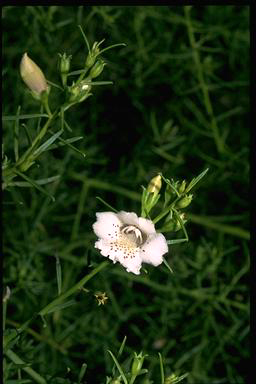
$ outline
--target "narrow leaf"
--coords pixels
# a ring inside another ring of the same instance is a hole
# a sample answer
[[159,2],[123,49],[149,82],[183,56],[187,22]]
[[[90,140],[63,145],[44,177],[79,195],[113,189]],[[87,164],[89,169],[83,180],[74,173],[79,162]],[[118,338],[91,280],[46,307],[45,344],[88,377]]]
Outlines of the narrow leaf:
[[121,356],[126,342],[127,338],[125,335],[124,338],[118,352],[118,355],[116,356],[120,357]]
[[163,261],[166,266],[171,273],[173,274],[173,270],[172,269],[169,265],[165,258],[163,256]]
[[19,119],[20,111],[21,107],[19,106],[17,110],[16,119],[15,118],[14,133],[14,148],[15,162],[17,162],[19,158]]
[[188,240],[187,238],[183,238],[181,239],[167,240],[167,244],[170,245],[176,244],[184,242],[187,242]]
[[[42,117],[48,117],[46,118],[50,117],[46,114],[26,114],[24,115],[19,115],[18,118],[18,120],[27,119],[37,118]],[[5,121],[15,121],[17,118],[17,116],[15,115],[12,115],[8,116],[2,116],[2,120]]]
[[87,38],[81,26],[82,25],[78,25],[78,27],[80,30],[85,41],[89,54],[91,53],[90,46]]
[[78,380],[78,384],[80,384],[85,374],[87,368],[87,364],[85,363],[83,363],[79,374]]
[[30,135],[29,131],[25,123],[22,123],[21,125],[25,130],[25,131],[28,141],[30,147],[32,144],[32,139]]
[[58,291],[58,295],[60,295],[62,290],[62,273],[60,261],[58,256],[56,256],[56,269],[57,283]]
[[[68,139],[67,140],[60,137],[58,137],[58,139],[60,142],[61,143],[56,143],[52,145],[51,149],[57,147],[66,145],[76,152],[83,156],[81,157],[86,157],[86,154],[71,144],[73,142],[83,139],[83,137],[75,137]],[[50,133],[54,133],[50,130],[49,131]],[[66,123],[65,120],[64,123]]]
[[56,201],[55,200],[54,196],[49,193],[43,188],[33,180],[29,178],[29,177],[22,173],[17,170],[15,170],[15,173],[20,176],[20,177],[24,179],[32,185],[37,189],[52,199],[52,201]]
[[120,365],[117,360],[113,354],[109,349],[108,351],[112,358],[122,378],[125,384],[128,384],[128,382],[124,373]]
[[126,44],[124,43],[117,43],[119,44],[115,44],[105,48],[100,51],[96,56],[98,56],[102,54],[103,52],[107,52],[106,51],[119,46],[126,46]]
[[74,299],[72,299],[68,301],[57,305],[54,307],[48,310],[46,314],[48,314],[56,311],[61,310],[68,307],[73,305],[77,303],[76,302]]
[[47,151],[49,146],[54,143],[59,136],[63,133],[63,132],[62,128],[61,130],[57,132],[45,142],[34,151],[33,156],[34,158],[40,155],[42,152]]
[[193,178],[191,182],[189,184],[185,191],[186,193],[190,191],[201,179],[205,176],[209,169],[208,167],[207,169],[203,171],[200,175],[195,178]]
[[48,80],[47,79],[47,83],[63,91],[64,91],[63,87],[62,87],[59,85]]
[[98,199],[100,201],[106,206],[115,212],[119,212],[118,211],[106,202],[101,198],[97,196],[96,195],[96,199]]
[[161,380],[161,384],[164,384],[165,379],[164,376],[164,371],[162,357],[161,353],[160,352],[158,353],[159,357],[160,368]]
[[[60,175],[56,175],[48,178],[36,180],[35,181],[37,184],[42,185],[48,184],[57,180],[60,178]],[[27,187],[31,187],[33,186],[29,183],[25,181],[15,181],[14,182],[10,182],[9,181],[8,186]]]

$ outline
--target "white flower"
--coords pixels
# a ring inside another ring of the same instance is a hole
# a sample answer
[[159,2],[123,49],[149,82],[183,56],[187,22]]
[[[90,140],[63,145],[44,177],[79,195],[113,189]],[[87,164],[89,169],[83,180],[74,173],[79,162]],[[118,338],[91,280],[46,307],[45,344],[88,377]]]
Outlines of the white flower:
[[20,65],[20,73],[22,78],[31,91],[38,95],[40,95],[42,91],[47,91],[48,87],[47,82],[44,75],[42,71],[34,61],[30,59],[26,52],[22,58]]
[[93,230],[99,239],[95,244],[95,248],[99,249],[102,255],[109,258],[114,263],[119,262],[125,267],[127,271],[139,275],[142,262],[148,263],[157,266],[161,264],[163,260],[163,255],[168,252],[167,242],[164,236],[160,233],[156,233],[154,225],[152,221],[138,216],[132,212],[122,211],[117,213],[109,212],[104,212],[96,213],[97,220],[93,225]]

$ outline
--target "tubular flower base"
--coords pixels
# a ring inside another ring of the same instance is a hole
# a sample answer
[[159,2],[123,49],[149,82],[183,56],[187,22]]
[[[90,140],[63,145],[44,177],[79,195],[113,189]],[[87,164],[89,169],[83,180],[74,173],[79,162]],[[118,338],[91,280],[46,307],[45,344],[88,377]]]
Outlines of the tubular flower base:
[[121,211],[117,213],[109,212],[104,212],[96,213],[97,220],[93,225],[93,230],[99,239],[95,244],[95,248],[99,249],[102,255],[109,258],[114,263],[119,262],[125,267],[127,271],[139,275],[142,262],[148,263],[158,267],[163,261],[163,255],[168,252],[168,246],[165,237],[160,233],[156,233],[154,225],[152,221],[138,216],[132,212]]

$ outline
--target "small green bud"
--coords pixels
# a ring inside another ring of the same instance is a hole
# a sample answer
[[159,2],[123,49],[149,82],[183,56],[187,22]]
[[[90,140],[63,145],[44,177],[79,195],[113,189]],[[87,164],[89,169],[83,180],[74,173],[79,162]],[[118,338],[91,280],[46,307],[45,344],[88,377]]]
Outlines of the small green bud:
[[160,190],[162,185],[161,176],[159,173],[158,175],[151,179],[151,180],[148,185],[147,190],[149,192],[154,193],[152,194],[156,195],[158,194]]
[[101,59],[100,59],[98,60],[97,60],[90,72],[90,75],[88,75],[92,78],[95,78],[99,76],[103,70],[105,65],[107,64]]
[[67,75],[69,71],[70,67],[70,63],[72,56],[72,55],[67,56],[65,52],[63,55],[59,54],[58,54],[60,58],[59,64],[59,68],[61,76],[62,83],[64,87],[66,86],[67,82]]
[[186,186],[186,182],[187,181],[183,180],[179,188],[178,187],[178,191],[181,195],[185,190]]
[[[179,220],[170,213],[167,217],[167,218],[164,224],[163,229],[165,231],[176,232],[180,230],[181,228],[181,224]],[[184,224],[188,221],[186,220],[185,219],[185,213],[180,213],[179,216],[183,224]]]
[[134,355],[134,359],[132,365],[132,367],[131,371],[132,375],[136,376],[140,373],[143,363],[144,359],[146,356],[145,354],[144,357],[141,351],[137,356],[137,354],[135,351]]
[[36,63],[28,57],[27,53],[25,53],[22,58],[20,65],[20,73],[23,80],[32,92],[33,96],[38,99],[40,99],[40,96],[43,91],[49,91],[49,88],[47,84],[46,79],[43,73]]
[[176,206],[179,208],[184,208],[186,207],[191,203],[193,196],[192,194],[188,195],[187,195],[182,198],[182,199],[177,202]]
[[95,62],[96,58],[91,54],[89,53],[86,60],[85,66],[88,68],[92,67]]
[[93,66],[100,51],[99,47],[99,43],[95,41],[92,47],[91,51],[88,55],[86,59],[85,67],[90,68]]
[[172,384],[176,382],[177,382],[178,377],[174,374],[171,374],[171,375],[165,378],[164,384]]
[[60,58],[59,65],[59,69],[61,74],[67,74],[69,72],[71,59],[72,59],[72,55],[67,56],[65,52],[63,55],[59,53],[60,54],[58,54]]

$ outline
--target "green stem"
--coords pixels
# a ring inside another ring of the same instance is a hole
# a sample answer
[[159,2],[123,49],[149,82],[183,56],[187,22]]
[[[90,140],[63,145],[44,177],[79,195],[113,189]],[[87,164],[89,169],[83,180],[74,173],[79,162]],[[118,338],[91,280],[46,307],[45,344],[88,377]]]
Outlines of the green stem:
[[200,225],[214,229],[221,232],[226,233],[242,238],[246,240],[250,240],[250,233],[242,228],[228,225],[217,222],[212,220],[212,218],[205,216],[201,216],[189,213],[190,214],[186,214],[187,218],[192,220],[191,221],[193,222]]
[[75,84],[78,85],[83,79],[85,75],[89,69],[89,67],[85,67],[84,70],[85,71],[81,73]]
[[129,384],[133,384],[135,382],[137,375],[132,375],[131,380],[130,378]]
[[[41,384],[47,384],[46,380],[44,378],[31,368],[29,367],[23,367],[22,369],[38,383]],[[17,355],[11,350],[9,349],[6,353],[5,351],[6,356],[13,362],[16,364],[25,364],[25,362]]]
[[47,314],[50,310],[62,302],[62,301],[70,296],[83,287],[85,283],[86,283],[94,276],[108,265],[108,261],[104,261],[90,273],[82,278],[82,279],[67,291],[62,294],[55,299],[50,303],[40,310],[39,315],[43,316]]
[[53,115],[51,115],[45,124],[36,137],[33,141],[31,146],[22,156],[16,164],[16,166],[19,166],[27,160],[31,153],[35,148],[36,146],[42,139],[45,135],[51,123],[56,116],[57,112],[56,110]]
[[48,101],[48,97],[44,100],[43,104],[46,111],[49,117],[52,117],[52,113],[50,109]]
[[180,196],[176,196],[178,197],[165,209],[154,219],[153,218],[153,223],[155,224],[160,220],[167,214],[170,212],[175,205],[176,203],[180,198]]

